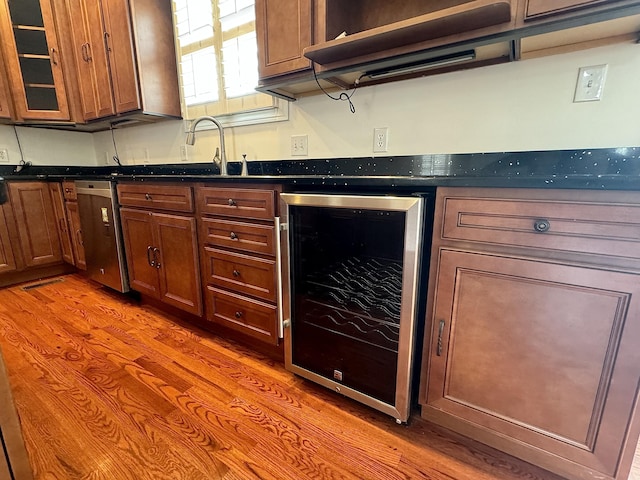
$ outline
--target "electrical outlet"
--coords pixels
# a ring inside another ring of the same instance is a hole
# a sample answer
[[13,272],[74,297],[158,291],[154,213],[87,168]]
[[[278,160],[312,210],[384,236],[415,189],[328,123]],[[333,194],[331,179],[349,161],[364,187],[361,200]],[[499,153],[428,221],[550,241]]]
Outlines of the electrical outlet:
[[291,137],[291,156],[308,156],[308,135],[295,135]]
[[107,165],[111,165],[113,162],[114,164],[113,155],[111,155],[109,151],[105,151],[104,154],[105,158],[104,159],[104,164]]
[[4,148],[3,148],[1,149],[0,150],[0,163],[9,163],[9,159],[8,150]]
[[601,99],[604,87],[607,68],[607,64],[580,68],[574,97],[574,103],[580,102],[597,101]]
[[180,145],[180,160],[183,162],[187,162],[188,160],[188,152],[187,147],[184,143],[183,145]]
[[388,127],[383,127],[379,128],[374,128],[374,136],[373,151],[374,153],[387,152],[388,150],[388,143],[389,131]]

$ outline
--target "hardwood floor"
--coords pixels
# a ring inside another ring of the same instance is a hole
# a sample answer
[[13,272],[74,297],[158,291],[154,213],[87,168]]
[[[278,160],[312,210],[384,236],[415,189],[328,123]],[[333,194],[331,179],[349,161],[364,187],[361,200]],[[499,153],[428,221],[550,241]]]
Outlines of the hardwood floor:
[[209,334],[98,286],[77,275],[68,275],[32,290],[17,286],[0,290],[0,342],[35,479],[173,479],[388,479],[559,480],[555,475],[484,446],[468,441],[414,418],[408,427],[396,425],[393,419],[292,375],[280,364],[246,348]]

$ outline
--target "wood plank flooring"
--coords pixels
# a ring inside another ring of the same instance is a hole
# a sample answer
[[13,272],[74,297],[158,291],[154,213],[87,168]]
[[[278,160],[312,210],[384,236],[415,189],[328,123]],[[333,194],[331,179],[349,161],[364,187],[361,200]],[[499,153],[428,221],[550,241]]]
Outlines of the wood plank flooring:
[[397,426],[393,419],[292,375],[279,364],[244,347],[215,336],[93,284],[78,275],[66,275],[60,281],[25,291],[19,286],[0,290],[0,342],[35,479],[99,479],[112,480],[173,479],[273,479],[388,479],[559,480],[557,476],[479,444],[463,439],[414,417],[409,426]]

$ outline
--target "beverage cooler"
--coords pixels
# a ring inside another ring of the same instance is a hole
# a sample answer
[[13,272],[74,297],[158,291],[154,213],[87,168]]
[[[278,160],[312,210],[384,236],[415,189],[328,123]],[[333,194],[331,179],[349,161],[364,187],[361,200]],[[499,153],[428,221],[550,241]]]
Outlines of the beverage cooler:
[[424,212],[431,204],[430,198],[423,196],[396,196],[281,194],[282,202],[284,281],[283,314],[285,318],[285,366],[291,371],[392,416],[399,422],[407,422],[411,407],[411,388],[418,319],[421,273],[428,270],[422,262]]

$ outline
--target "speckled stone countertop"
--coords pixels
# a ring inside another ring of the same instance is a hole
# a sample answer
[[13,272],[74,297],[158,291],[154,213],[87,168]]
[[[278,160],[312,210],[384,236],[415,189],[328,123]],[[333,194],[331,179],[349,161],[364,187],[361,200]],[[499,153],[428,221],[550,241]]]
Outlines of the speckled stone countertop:
[[378,188],[414,188],[442,186],[477,186],[496,187],[640,190],[640,147],[623,147],[619,148],[464,154],[433,154],[409,156],[267,161],[252,161],[248,163],[249,176],[240,178],[240,162],[229,162],[229,175],[221,178],[218,168],[211,163],[131,166],[77,167],[31,166],[15,175],[13,166],[0,167],[0,175],[8,180],[31,179],[48,179],[105,178],[122,180],[159,181],[211,181],[269,183],[282,183],[290,189],[367,187]]

